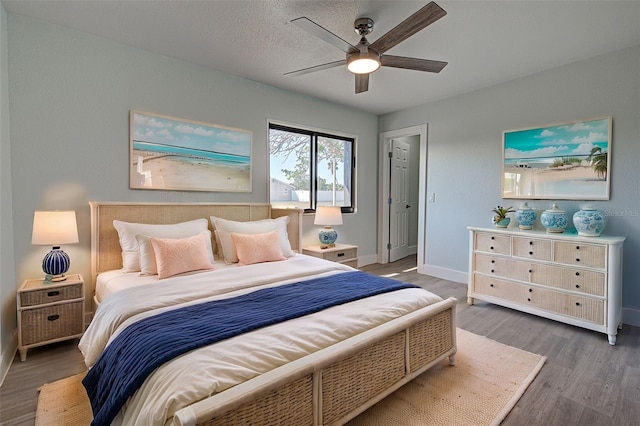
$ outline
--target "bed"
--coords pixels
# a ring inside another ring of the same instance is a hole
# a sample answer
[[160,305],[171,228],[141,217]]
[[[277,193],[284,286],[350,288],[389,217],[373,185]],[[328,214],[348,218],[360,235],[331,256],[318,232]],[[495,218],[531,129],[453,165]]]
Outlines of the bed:
[[[222,425],[251,424],[314,425],[343,424],[432,366],[448,357],[450,365],[455,363],[455,298],[444,300],[422,289],[402,288],[326,308],[276,323],[185,353],[157,368],[126,402],[115,418],[116,423],[195,425],[199,424]],[[95,372],[110,366],[101,361],[118,340],[137,324],[160,317],[159,313],[176,314],[182,309],[198,309],[206,303],[232,303],[244,297],[261,299],[263,294],[302,287],[307,294],[337,282],[376,279],[347,266],[300,254],[301,210],[279,209],[263,204],[155,203],[91,203],[92,241],[92,283],[94,287],[95,317],[80,343],[86,364]],[[217,248],[224,235],[216,233],[208,220],[216,269],[176,275],[163,279],[123,271],[123,249],[113,221],[149,224],[170,224],[212,217],[235,222],[246,222],[247,226],[274,218],[285,218],[287,243],[294,254],[281,261],[241,265],[224,263]],[[119,283],[123,278],[137,283],[123,289]],[[116,283],[115,289],[101,290],[104,283]],[[337,317],[342,327],[335,327]]]

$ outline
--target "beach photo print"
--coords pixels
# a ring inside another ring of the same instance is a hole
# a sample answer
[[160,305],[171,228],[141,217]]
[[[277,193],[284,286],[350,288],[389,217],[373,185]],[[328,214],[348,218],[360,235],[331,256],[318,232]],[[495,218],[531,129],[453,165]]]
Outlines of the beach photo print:
[[130,110],[130,188],[138,189],[233,192],[251,192],[251,153],[252,135],[250,131],[144,112]]
[[581,121],[577,121],[541,127],[503,131],[503,169],[502,198],[589,200],[608,200],[610,186],[612,117],[606,117]]

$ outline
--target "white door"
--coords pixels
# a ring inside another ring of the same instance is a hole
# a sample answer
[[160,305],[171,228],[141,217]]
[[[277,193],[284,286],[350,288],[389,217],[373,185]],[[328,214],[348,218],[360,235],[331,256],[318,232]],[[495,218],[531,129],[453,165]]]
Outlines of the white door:
[[409,193],[410,144],[399,140],[392,140],[391,147],[390,172],[390,228],[389,233],[390,239],[389,246],[389,261],[392,262],[404,258],[410,254],[408,239],[409,221]]

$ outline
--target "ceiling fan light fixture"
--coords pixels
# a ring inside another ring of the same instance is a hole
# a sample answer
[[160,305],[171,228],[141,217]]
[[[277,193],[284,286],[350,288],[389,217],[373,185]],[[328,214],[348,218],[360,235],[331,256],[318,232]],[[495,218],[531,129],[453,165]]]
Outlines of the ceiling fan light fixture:
[[367,74],[375,71],[380,68],[380,62],[378,56],[374,54],[370,53],[358,53],[351,56],[347,59],[347,67],[349,71],[355,74]]

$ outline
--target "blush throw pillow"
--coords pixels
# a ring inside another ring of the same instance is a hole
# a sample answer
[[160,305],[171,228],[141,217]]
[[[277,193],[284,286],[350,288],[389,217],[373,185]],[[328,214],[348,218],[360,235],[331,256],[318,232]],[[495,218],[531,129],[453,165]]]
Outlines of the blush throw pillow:
[[[140,275],[157,275],[157,268],[155,252],[151,243],[151,236],[145,235],[137,235],[136,238],[139,248]],[[214,263],[211,239],[211,231],[207,230],[205,232],[207,236],[207,251],[210,263]]]
[[[124,272],[135,272],[140,271],[139,246],[136,235],[146,235],[151,237],[172,238],[182,238],[192,236],[208,229],[208,224],[205,218],[174,224],[153,224],[133,223],[114,220],[113,224],[118,234],[120,245],[122,250],[123,264],[123,268]],[[213,259],[213,252],[211,256]]]
[[231,233],[230,235],[235,245],[237,255],[239,262],[246,265],[265,262],[287,260],[283,254],[280,245],[280,236],[278,230],[266,233],[258,234],[247,234]]
[[150,241],[154,251],[159,279],[167,278],[182,273],[200,270],[208,270],[213,269],[213,265],[210,261],[207,249],[207,241],[210,238],[206,232],[201,233],[190,237],[177,239],[169,238],[158,238],[152,237]]
[[288,238],[287,227],[290,218],[286,216],[274,219],[267,219],[255,221],[242,222],[229,220],[211,216],[211,222],[215,230],[216,237],[216,241],[218,245],[218,255],[224,259],[225,263],[230,264],[238,262],[238,258],[235,245],[230,235],[231,233],[246,234],[244,235],[267,233],[273,231],[277,231],[279,235],[279,243],[283,256],[290,257],[295,255],[292,249]]

